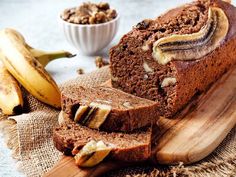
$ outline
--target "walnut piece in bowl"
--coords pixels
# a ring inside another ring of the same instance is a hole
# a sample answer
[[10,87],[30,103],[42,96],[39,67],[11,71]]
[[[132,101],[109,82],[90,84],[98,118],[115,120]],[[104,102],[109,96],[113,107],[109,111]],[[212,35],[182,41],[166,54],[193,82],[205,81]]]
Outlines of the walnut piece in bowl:
[[112,20],[116,18],[117,17],[117,13],[116,10],[112,9],[110,9],[110,5],[108,3],[102,2],[95,4],[90,2],[86,2],[81,5],[81,6],[68,9],[64,10],[65,11],[61,14],[61,18],[66,21],[70,23],[79,24],[98,24],[107,22]]
[[119,16],[115,10],[110,8],[110,4],[103,2],[96,4],[88,2],[81,5],[82,6],[70,8],[63,11],[60,16],[60,19],[65,36],[68,42],[81,52],[88,55],[96,55],[96,53],[100,51],[108,45],[112,40],[117,32],[119,23]]

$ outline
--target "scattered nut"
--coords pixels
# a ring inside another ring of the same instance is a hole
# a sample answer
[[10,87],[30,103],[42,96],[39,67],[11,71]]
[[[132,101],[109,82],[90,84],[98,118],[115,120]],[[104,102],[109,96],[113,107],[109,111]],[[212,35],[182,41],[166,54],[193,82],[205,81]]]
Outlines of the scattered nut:
[[106,61],[100,56],[99,56],[95,58],[95,63],[97,68],[100,68],[104,66],[108,65],[110,64]]
[[119,78],[112,75],[111,76],[111,80],[114,81],[118,81],[119,79]]
[[111,21],[111,20],[116,18],[117,17],[117,13],[114,9],[110,9],[110,7],[108,3],[102,2],[97,4],[88,2],[84,3],[80,6],[75,8],[67,9],[61,14],[61,18],[66,21],[70,23],[81,24],[97,24],[106,22]]
[[80,67],[77,71],[78,74],[80,75],[84,74],[84,70],[81,68]]

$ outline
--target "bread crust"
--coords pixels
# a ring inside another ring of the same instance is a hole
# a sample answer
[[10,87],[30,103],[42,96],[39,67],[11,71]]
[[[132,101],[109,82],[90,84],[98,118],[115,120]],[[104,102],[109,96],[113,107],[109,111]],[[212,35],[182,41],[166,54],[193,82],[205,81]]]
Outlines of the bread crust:
[[[118,45],[114,46],[110,51],[110,56],[111,64],[110,66],[112,78],[112,83],[113,87],[120,89],[124,91],[141,97],[160,102],[159,108],[158,109],[161,115],[168,117],[172,117],[182,109],[193,97],[195,95],[204,91],[236,63],[236,8],[228,3],[218,0],[211,0],[209,5],[206,1],[197,1],[172,10],[154,20],[145,20],[139,28],[135,28],[131,31],[122,37]],[[152,45],[157,39],[174,33],[185,34],[190,34],[199,31],[206,21],[207,15],[207,9],[210,5],[223,9],[229,21],[229,29],[227,35],[218,48],[201,58],[196,60],[182,61],[183,60],[176,61],[174,60],[165,65],[160,65],[152,58]],[[182,27],[179,31],[175,31],[178,27],[178,20],[184,12],[188,12],[180,18],[191,20],[197,19],[194,26],[192,26],[186,23],[186,27]],[[161,84],[164,78],[172,78],[176,79],[176,83],[162,89]],[[146,71],[143,66],[145,62],[150,68],[154,69],[152,73]],[[164,29],[165,25],[166,25],[171,27]],[[189,11],[185,8],[191,9]]]
[[128,134],[122,133],[112,133],[102,132],[95,130],[93,130],[75,123],[64,116],[64,120],[62,124],[54,129],[53,135],[53,139],[54,145],[58,150],[62,152],[66,155],[72,155],[72,151],[75,147],[79,149],[92,139],[97,141],[101,140],[105,143],[112,144],[114,147],[111,152],[109,156],[110,158],[122,161],[131,162],[135,162],[144,161],[150,158],[151,152],[151,128],[146,128],[142,130]]

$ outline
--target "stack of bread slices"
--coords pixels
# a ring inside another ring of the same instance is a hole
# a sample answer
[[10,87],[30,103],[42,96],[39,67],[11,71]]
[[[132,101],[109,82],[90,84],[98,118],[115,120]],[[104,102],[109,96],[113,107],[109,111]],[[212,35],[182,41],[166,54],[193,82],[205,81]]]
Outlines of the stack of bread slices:
[[80,86],[76,88],[65,89],[62,93],[62,111],[59,116],[59,120],[60,126],[55,129],[53,137],[54,143],[57,149],[67,155],[74,155],[77,166],[88,167],[96,165],[106,158],[110,158],[122,161],[130,162],[143,161],[147,160],[151,154],[151,127],[158,119],[158,113],[157,108],[159,104],[156,102],[134,96],[113,88],[102,86],[90,88],[85,88]]

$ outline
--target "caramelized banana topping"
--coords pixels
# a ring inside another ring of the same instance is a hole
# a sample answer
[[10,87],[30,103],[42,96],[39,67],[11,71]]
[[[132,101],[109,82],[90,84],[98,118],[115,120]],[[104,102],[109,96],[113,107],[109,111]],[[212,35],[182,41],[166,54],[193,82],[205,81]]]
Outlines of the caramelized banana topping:
[[199,32],[191,34],[173,35],[161,38],[154,43],[153,50],[153,56],[156,61],[160,64],[164,65],[173,60],[192,60],[200,58],[204,56],[217,48],[221,43],[224,39],[228,32],[229,26],[228,18],[227,17],[223,10],[217,7],[210,7],[208,14],[208,19],[206,23]]
[[78,152],[74,157],[77,165],[83,167],[92,167],[98,164],[102,161],[103,161],[105,157],[107,157],[112,149],[112,147],[106,144],[102,141],[99,141],[97,142],[93,140],[92,140],[89,142],[80,150]]

